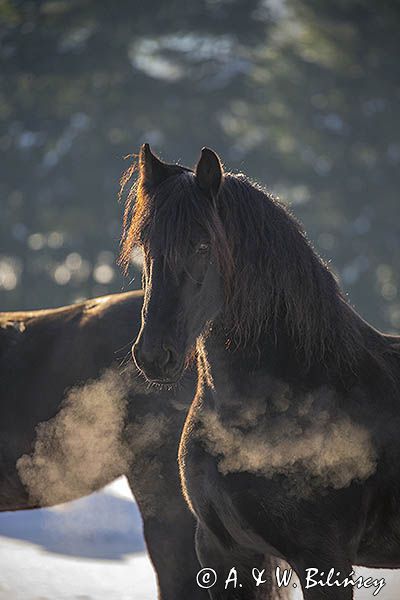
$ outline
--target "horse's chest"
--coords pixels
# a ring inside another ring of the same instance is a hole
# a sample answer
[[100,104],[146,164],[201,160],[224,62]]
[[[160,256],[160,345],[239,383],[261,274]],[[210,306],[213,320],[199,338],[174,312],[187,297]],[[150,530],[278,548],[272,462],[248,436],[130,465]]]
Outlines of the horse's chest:
[[277,477],[286,479],[289,493],[303,497],[309,495],[316,487],[320,490],[327,487],[338,489],[348,487],[353,480],[365,480],[375,472],[376,464],[375,450],[368,431],[360,425],[352,421],[349,416],[337,409],[334,395],[328,388],[306,393],[296,393],[288,386],[279,382],[270,382],[264,393],[243,395],[233,393],[229,398],[225,392],[216,402],[203,402],[196,416],[196,426],[193,430],[193,435],[214,459],[220,474],[247,473],[263,477],[269,480]]

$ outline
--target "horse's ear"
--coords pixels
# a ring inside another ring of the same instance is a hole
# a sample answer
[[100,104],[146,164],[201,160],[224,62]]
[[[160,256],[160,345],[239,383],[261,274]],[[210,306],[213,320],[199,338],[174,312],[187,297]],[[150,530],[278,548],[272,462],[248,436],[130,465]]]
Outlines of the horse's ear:
[[171,175],[171,166],[159,160],[152,152],[148,143],[142,145],[139,156],[139,162],[140,172],[145,182],[154,185],[156,185],[160,183]]
[[223,174],[221,162],[217,154],[211,149],[204,147],[201,152],[201,155],[196,167],[195,172],[197,181],[201,189],[207,194],[211,195],[211,197],[216,198],[220,188]]

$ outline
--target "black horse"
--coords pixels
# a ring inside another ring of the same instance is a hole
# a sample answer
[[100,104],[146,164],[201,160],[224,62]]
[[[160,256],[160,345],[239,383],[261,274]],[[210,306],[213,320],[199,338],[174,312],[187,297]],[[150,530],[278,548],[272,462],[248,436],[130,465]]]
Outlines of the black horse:
[[[224,173],[218,156],[205,147],[195,170],[163,163],[144,145],[140,153],[138,182],[127,198],[121,260],[126,261],[135,245],[143,247],[145,299],[141,329],[133,350],[136,363],[150,381],[173,383],[183,375],[186,359],[196,347],[199,383],[184,429],[179,451],[181,476],[186,498],[198,520],[197,547],[201,563],[225,574],[235,564],[243,587],[217,585],[210,590],[212,598],[250,599],[256,587],[251,569],[268,553],[286,559],[298,574],[306,600],[352,598],[354,584],[369,586],[370,581],[352,580],[352,565],[393,568],[400,566],[400,439],[400,338],[382,334],[365,322],[348,304],[331,272],[313,250],[299,224],[282,204],[244,176]],[[383,582],[373,581],[376,591]]]
[[160,600],[172,600],[194,598],[199,600],[208,596],[196,583],[196,573],[200,569],[194,549],[194,520],[181,494],[177,462],[178,443],[187,409],[194,395],[195,378],[192,372],[176,390],[160,390],[148,385],[138,373],[132,362],[124,360],[132,342],[132,321],[138,330],[143,297],[140,291],[100,298],[60,309],[0,314],[0,510],[17,510],[50,505],[76,498],[100,488],[120,475],[125,474],[141,511],[147,547],[158,577]]

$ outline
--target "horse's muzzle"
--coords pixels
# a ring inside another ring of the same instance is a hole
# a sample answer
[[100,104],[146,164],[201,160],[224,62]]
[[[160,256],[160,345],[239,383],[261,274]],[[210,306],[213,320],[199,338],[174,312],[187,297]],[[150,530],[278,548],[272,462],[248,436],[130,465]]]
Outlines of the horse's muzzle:
[[140,339],[134,345],[132,349],[133,358],[137,367],[145,376],[149,381],[164,384],[169,384],[176,383],[181,377],[183,370],[183,365],[176,350],[169,344],[164,343],[156,347],[148,344],[144,345]]

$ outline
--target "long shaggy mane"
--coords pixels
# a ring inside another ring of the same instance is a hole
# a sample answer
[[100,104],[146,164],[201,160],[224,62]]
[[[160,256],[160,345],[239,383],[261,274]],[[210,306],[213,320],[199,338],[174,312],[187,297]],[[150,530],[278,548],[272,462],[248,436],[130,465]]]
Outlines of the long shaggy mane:
[[[210,237],[213,255],[218,262],[225,289],[224,327],[230,340],[238,345],[256,344],[263,333],[270,332],[273,336],[278,323],[284,322],[296,348],[309,363],[317,353],[321,359],[328,354],[349,367],[360,359],[360,353],[370,352],[365,346],[363,327],[369,327],[352,309],[344,297],[333,274],[313,249],[300,225],[287,208],[270,194],[241,174],[225,173],[221,189],[215,202],[205,197],[198,185],[193,171],[183,168],[154,188],[148,187],[142,173],[127,195],[121,249],[121,264],[127,269],[133,248],[156,238],[172,268],[176,259],[189,253],[192,227],[202,227]],[[121,180],[122,192],[133,173],[131,169]]]

